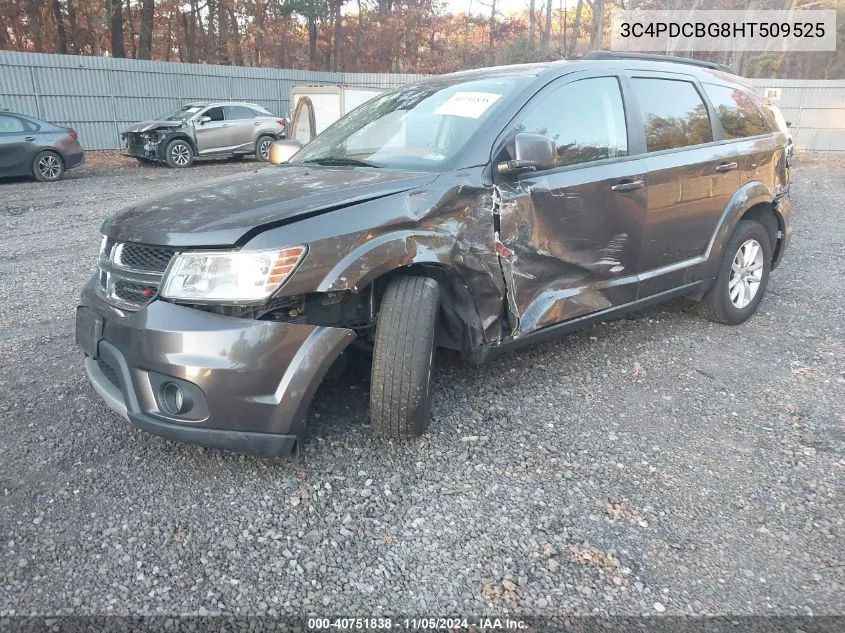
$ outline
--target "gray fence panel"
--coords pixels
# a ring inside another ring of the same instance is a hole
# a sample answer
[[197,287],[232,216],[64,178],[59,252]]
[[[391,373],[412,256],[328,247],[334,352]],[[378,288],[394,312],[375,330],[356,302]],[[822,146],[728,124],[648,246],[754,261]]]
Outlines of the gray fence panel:
[[[74,127],[86,149],[116,149],[120,147],[120,131],[131,123],[160,116],[191,101],[214,99],[233,99],[255,102],[282,117],[289,115],[291,90],[297,84],[336,84],[389,88],[424,79],[423,74],[336,73],[281,69],[236,67],[0,51],[0,108],[31,115]],[[778,104],[791,124],[798,149],[845,152],[845,81],[775,80],[756,79],[751,81],[758,89],[781,88]]]
[[420,75],[384,75],[369,73],[334,73],[281,69],[218,66],[93,57],[24,53],[0,50],[0,108],[31,115],[76,128],[84,147],[93,150],[121,148],[120,131],[132,123],[157,117],[177,109],[190,101],[228,99],[255,102],[283,118],[289,115],[291,89],[298,84],[342,84],[391,88],[419,79]]

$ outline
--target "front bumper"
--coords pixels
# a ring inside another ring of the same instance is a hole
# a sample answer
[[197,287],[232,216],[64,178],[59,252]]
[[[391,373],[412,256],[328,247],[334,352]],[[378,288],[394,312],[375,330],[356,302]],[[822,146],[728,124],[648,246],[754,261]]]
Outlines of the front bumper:
[[[156,300],[134,313],[113,308],[96,293],[94,279],[83,290],[80,310],[85,314],[78,321],[77,341],[83,340],[78,325],[91,314],[101,319],[94,342],[85,343],[91,355],[86,356],[85,367],[92,386],[110,407],[139,428],[171,440],[274,457],[289,455],[302,432],[304,416],[316,389],[330,366],[356,336],[348,329],[232,318]],[[164,395],[167,384],[179,385],[191,407],[176,414]]]

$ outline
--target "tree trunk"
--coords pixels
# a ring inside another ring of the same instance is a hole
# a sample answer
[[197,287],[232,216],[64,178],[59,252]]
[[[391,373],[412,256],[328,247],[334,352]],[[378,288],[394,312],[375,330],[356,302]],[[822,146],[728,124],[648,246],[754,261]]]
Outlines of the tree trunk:
[[544,29],[541,44],[541,59],[547,59],[549,44],[551,35],[552,17],[552,6],[553,0],[546,0],[546,8]]
[[234,11],[230,6],[229,13],[230,37],[231,44],[234,50],[233,59],[233,64],[237,66],[244,66],[244,57],[241,42],[240,33],[234,12]]
[[258,67],[262,66],[263,56],[262,57],[265,38],[265,31],[267,4],[263,2],[259,4],[256,20],[257,32],[254,38],[254,65]]
[[[152,56],[152,41],[154,24],[155,6],[155,0],[142,0],[140,15],[141,24],[140,29],[140,42],[138,55],[139,59],[149,60]],[[170,35],[170,22],[168,22],[168,46]]]
[[125,58],[123,21],[122,0],[108,0],[110,7],[110,20],[111,52],[113,58]]
[[603,44],[604,24],[604,0],[593,0],[592,28],[590,41],[589,50],[596,50],[601,49]]
[[67,43],[67,37],[62,9],[60,0],[52,0],[52,8],[57,30],[57,46],[59,54],[67,54],[68,50]]
[[572,34],[567,52],[567,57],[570,57],[576,49],[578,41],[580,37],[580,32],[582,15],[583,5],[583,0],[578,0],[573,27]]
[[335,71],[342,72],[340,56],[340,44],[342,36],[342,31],[341,0],[337,0],[334,4],[334,55],[333,53],[334,61]]
[[33,44],[35,52],[43,52],[43,38],[42,33],[39,0],[29,0],[28,5],[28,12],[27,12]]
[[72,53],[77,54],[79,53],[79,32],[76,20],[76,13],[73,0],[67,0],[67,9],[70,32],[70,48]]
[[137,59],[137,54],[136,33],[130,0],[126,0],[126,4],[125,11],[128,17],[128,22],[130,42],[131,58]]
[[362,22],[363,18],[363,11],[362,0],[357,0],[358,13],[357,22],[357,28],[355,42],[355,68],[359,67],[363,32],[363,26]]
[[217,15],[217,2],[214,0],[207,0],[207,13],[208,17],[207,21],[206,38],[205,42],[206,46],[206,62],[212,64],[216,62],[217,43],[217,39],[215,34],[214,19]]
[[[168,23],[166,40],[165,45],[165,61],[169,62],[171,55],[172,51],[173,23],[173,14],[171,10],[168,15]],[[177,36],[178,38],[178,31]]]
[[230,15],[229,0],[218,0],[218,17],[217,21],[218,29],[217,54],[218,63],[225,64],[231,64],[231,58],[229,50],[230,34],[229,13]]
[[496,1],[497,0],[491,0],[491,11],[489,25],[489,46],[488,53],[490,65],[495,64],[495,51],[494,47],[495,33]]
[[528,44],[529,56],[529,61],[534,61],[533,57],[535,49],[536,25],[536,4],[535,0],[530,0],[529,7],[529,40]]

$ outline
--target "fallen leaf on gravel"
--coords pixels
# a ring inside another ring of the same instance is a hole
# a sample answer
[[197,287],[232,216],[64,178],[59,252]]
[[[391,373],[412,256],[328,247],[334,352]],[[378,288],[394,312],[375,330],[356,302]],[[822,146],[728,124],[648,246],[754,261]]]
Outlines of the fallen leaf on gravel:
[[633,375],[638,378],[645,376],[646,372],[642,366],[639,362],[635,362],[633,366]]
[[793,375],[804,375],[809,373],[812,371],[811,368],[798,362],[793,361],[791,364],[791,371]]
[[624,499],[620,501],[607,500],[603,504],[606,510],[614,519],[624,519],[632,523],[643,527],[647,527],[647,522],[640,516],[635,513],[628,499]]
[[384,541],[387,543],[393,543],[395,542],[395,538],[393,535],[389,534],[385,534],[384,537]]
[[568,551],[573,560],[579,563],[589,565],[605,568],[608,567],[619,567],[619,561],[613,556],[595,548],[591,547],[571,546]]
[[501,590],[497,587],[493,585],[487,585],[483,586],[482,593],[486,598],[498,598],[501,594]]

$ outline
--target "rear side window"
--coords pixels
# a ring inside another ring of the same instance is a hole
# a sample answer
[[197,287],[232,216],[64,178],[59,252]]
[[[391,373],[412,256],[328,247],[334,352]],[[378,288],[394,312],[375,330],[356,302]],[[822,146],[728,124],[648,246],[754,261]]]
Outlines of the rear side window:
[[770,129],[761,112],[746,94],[739,89],[720,85],[704,83],[704,88],[718,115],[727,138],[734,139],[770,133]]
[[558,154],[557,166],[566,166],[628,155],[627,134],[623,104],[618,80],[613,77],[600,77],[580,80],[566,84],[541,97],[520,120],[516,131],[546,135],[556,142]]
[[226,120],[235,120],[252,119],[256,116],[254,111],[249,108],[242,106],[224,106],[225,116]]
[[695,86],[689,81],[651,78],[633,78],[632,88],[640,106],[644,124],[647,150],[652,152],[707,143],[713,140],[712,129],[706,106]]
[[12,116],[0,115],[0,133],[13,133],[24,132],[26,129],[21,119]]

